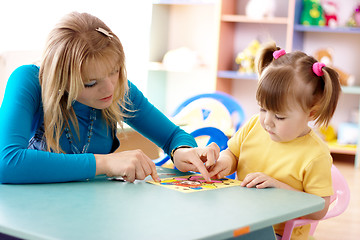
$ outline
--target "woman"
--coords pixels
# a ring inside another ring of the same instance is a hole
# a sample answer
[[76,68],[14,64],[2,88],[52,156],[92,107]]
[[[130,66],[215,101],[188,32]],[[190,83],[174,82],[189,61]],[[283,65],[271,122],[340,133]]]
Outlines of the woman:
[[206,179],[210,180],[207,168],[214,164],[219,154],[219,148],[215,143],[203,148],[197,148],[193,138],[171,122],[147,100],[134,84],[127,80],[123,47],[117,36],[99,19],[89,14],[75,12],[65,16],[50,33],[48,38],[40,67],[33,65],[21,66],[10,76],[0,112],[0,183],[35,183],[77,181],[87,179],[102,174],[109,176],[121,176],[128,181],[142,180],[149,175],[156,181],[160,181],[154,163],[140,150],[127,151],[114,153],[119,145],[115,130],[125,122],[158,145],[167,153],[171,155],[175,165],[181,171],[199,171]]

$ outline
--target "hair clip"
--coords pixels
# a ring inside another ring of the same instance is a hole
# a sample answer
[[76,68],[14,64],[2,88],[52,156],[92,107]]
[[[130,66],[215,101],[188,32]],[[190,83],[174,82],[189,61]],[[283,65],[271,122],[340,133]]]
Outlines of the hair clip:
[[323,71],[322,70],[323,67],[325,67],[325,64],[320,62],[315,62],[312,67],[313,72],[318,76],[319,76],[319,77],[324,75]]
[[278,50],[273,52],[273,56],[276,60],[277,59],[282,56],[286,54],[285,50],[283,49]]
[[109,36],[109,39],[113,38],[113,36],[114,35],[110,34],[111,33],[103,28],[99,27],[95,29],[97,31],[107,36],[108,38]]

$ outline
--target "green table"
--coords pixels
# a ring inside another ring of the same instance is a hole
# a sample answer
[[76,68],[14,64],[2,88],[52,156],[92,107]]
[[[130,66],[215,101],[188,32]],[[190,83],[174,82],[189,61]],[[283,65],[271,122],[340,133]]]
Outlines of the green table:
[[[245,238],[251,234],[268,234],[269,239],[273,238],[271,225],[323,209],[324,203],[322,198],[309,194],[279,189],[249,189],[241,187],[234,187],[190,193],[184,193],[140,181],[134,183],[109,181],[104,175],[88,181],[50,184],[10,185],[0,184],[0,232],[20,238],[31,239],[147,239],[227,239],[244,232],[251,232],[241,237]],[[175,170],[157,167],[159,173],[171,173],[184,174]]]

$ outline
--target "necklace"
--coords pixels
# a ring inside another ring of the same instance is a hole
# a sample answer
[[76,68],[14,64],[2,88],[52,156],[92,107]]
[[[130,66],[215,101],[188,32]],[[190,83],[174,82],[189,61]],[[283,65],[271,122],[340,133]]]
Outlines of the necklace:
[[82,151],[80,153],[79,149],[74,145],[72,138],[73,139],[72,135],[68,127],[65,127],[64,132],[65,130],[66,136],[71,146],[71,149],[74,154],[87,153],[91,140],[91,138],[93,134],[93,126],[94,122],[96,119],[96,113],[94,108],[93,108],[90,113],[90,122],[88,127],[87,138],[86,144],[83,147]]

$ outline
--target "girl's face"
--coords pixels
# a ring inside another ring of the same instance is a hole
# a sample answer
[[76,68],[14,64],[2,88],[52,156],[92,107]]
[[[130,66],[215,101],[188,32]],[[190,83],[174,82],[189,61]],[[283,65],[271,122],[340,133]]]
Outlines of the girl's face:
[[113,95],[118,83],[119,77],[119,67],[115,67],[111,72],[103,74],[99,71],[93,70],[89,70],[87,76],[89,76],[89,80],[84,84],[85,88],[81,91],[76,100],[81,103],[90,107],[98,109],[105,109],[111,106],[113,99]]
[[299,137],[303,136],[310,132],[310,127],[308,126],[308,122],[311,121],[310,112],[304,112],[302,108],[296,104],[292,104],[290,109],[283,113],[276,113],[260,107],[260,122],[262,126],[269,134],[271,139],[276,142],[287,142]]

